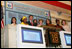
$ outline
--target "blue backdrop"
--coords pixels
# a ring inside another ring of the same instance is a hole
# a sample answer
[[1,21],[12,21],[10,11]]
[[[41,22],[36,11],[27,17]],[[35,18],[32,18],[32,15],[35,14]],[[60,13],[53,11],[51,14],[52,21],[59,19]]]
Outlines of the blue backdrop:
[[[5,24],[8,25],[6,24],[11,24],[11,19],[12,17],[16,17],[17,21],[17,24],[20,24],[21,23],[20,20],[23,16],[26,16],[28,18],[30,16],[28,15],[33,15],[35,20],[36,18],[37,20],[41,18],[42,20],[43,18],[44,22],[43,24],[45,25],[45,21],[47,18],[51,19],[50,12],[49,10],[45,10],[45,9],[33,6],[20,3],[19,3],[12,1],[5,1]],[[30,19],[28,19],[28,20],[29,20]]]

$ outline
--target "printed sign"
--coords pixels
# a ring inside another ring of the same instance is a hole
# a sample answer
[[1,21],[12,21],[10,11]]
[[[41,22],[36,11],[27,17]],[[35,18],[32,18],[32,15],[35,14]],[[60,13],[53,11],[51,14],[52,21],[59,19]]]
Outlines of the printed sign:
[[49,38],[51,44],[54,45],[52,44],[56,45],[60,45],[60,41],[59,34],[58,32],[49,32],[49,36],[50,40]]
[[13,3],[7,2],[6,1],[6,6],[7,8],[11,8],[12,10],[13,6]]

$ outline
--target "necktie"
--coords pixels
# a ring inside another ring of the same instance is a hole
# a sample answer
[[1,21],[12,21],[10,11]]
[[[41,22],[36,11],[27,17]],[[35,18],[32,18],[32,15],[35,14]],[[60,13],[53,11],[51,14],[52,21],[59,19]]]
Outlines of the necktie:
[[31,24],[33,27],[33,22],[31,20]]

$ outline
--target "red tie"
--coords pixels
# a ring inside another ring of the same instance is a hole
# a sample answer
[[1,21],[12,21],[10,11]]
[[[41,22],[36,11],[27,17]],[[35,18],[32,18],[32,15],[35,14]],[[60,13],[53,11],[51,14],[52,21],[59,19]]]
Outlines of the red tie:
[[31,24],[33,27],[33,22],[31,20]]

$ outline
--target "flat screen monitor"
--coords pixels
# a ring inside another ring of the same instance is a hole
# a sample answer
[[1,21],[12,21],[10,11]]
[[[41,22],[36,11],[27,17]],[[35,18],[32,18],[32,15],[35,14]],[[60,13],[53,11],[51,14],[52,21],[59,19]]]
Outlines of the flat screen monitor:
[[33,43],[43,43],[42,32],[41,30],[37,29],[27,28],[21,27],[22,33],[22,42],[26,42]]
[[20,48],[45,48],[46,47],[45,44],[45,40],[44,36],[43,29],[42,27],[37,27],[33,26],[25,25],[18,24],[17,27],[17,47]]
[[66,43],[67,46],[71,46],[71,34],[67,34],[65,33],[64,35]]
[[61,47],[64,48],[71,48],[71,32],[64,31],[60,31],[59,33],[61,42]]

